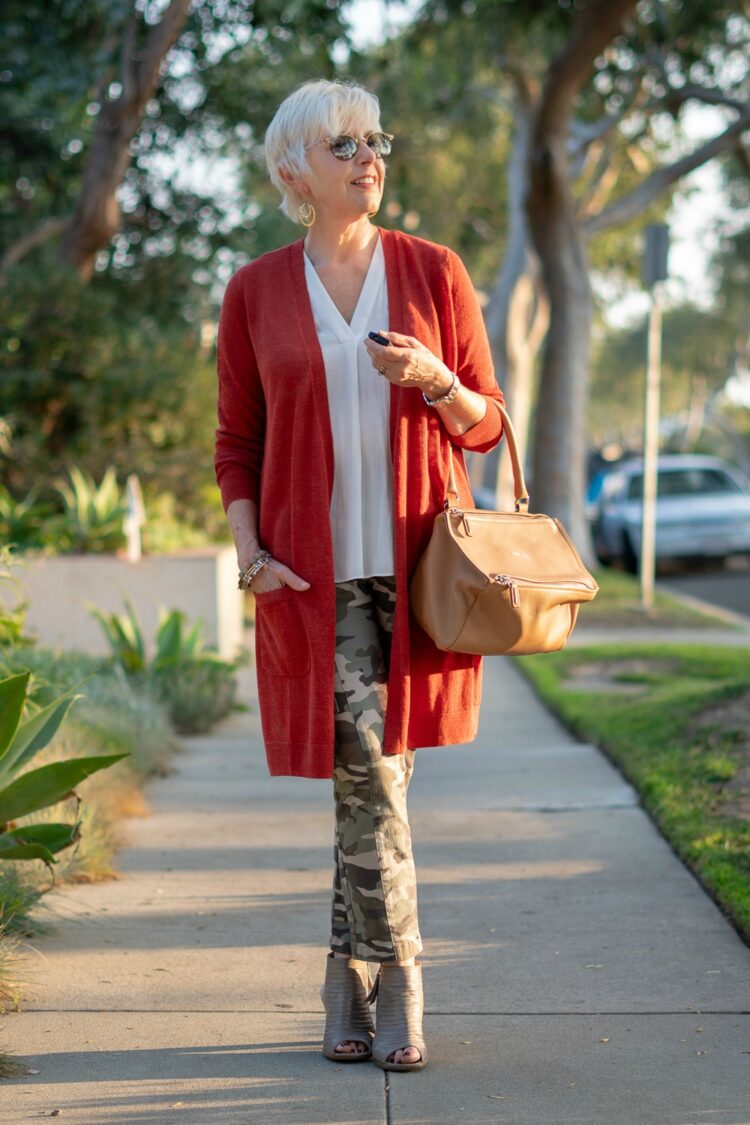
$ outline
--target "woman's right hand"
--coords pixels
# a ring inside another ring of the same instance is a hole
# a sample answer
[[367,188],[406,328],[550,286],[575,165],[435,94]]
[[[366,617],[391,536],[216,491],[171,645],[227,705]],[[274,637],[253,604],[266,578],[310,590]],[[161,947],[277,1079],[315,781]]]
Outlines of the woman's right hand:
[[[310,583],[297,575],[287,566],[275,559],[271,559],[261,569],[252,580],[250,587],[251,592],[255,594],[262,594],[281,587],[287,585],[298,591],[308,590]],[[244,565],[240,560],[240,566]]]

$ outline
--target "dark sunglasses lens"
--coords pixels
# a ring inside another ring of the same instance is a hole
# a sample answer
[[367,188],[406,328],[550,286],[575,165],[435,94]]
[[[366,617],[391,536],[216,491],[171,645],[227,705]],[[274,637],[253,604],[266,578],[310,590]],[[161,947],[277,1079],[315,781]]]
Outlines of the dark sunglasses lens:
[[356,154],[358,147],[358,141],[353,137],[346,135],[342,135],[333,139],[330,144],[330,151],[336,158],[344,160],[352,159]]
[[387,135],[383,133],[375,133],[370,135],[367,142],[377,157],[381,158],[390,154],[391,150],[391,142]]

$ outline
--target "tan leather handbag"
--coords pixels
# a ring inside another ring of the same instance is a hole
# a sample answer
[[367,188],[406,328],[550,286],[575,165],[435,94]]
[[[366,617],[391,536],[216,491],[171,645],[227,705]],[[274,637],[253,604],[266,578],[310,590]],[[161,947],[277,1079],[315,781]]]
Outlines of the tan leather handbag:
[[512,462],[516,502],[513,513],[457,508],[458,494],[452,457],[444,511],[436,515],[431,538],[410,583],[410,602],[415,618],[441,650],[483,655],[551,652],[563,648],[574,627],[581,603],[593,600],[599,588],[559,521],[546,515],[528,512],[529,499],[511,420],[503,408],[504,433]]

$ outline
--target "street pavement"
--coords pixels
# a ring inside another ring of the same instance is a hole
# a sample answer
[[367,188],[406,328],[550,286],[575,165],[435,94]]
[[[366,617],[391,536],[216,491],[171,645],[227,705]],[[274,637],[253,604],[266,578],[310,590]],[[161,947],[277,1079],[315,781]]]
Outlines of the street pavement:
[[333,827],[330,782],[267,776],[251,667],[243,672],[242,694],[255,710],[232,715],[209,736],[185,739],[171,774],[148,787],[151,816],[127,821],[127,844],[116,856],[121,880],[60,888],[48,896],[58,920],[55,934],[31,940],[25,950],[25,976],[33,978],[34,997],[3,1022],[3,1040],[35,1073],[0,1084],[0,1122],[10,1125],[52,1115],[83,1125],[183,1125],[347,1123],[354,1125],[468,1125],[491,1122],[520,1125],[748,1125],[750,1121],[750,950],[646,816],[629,784],[597,749],[577,742],[542,706],[510,660],[487,659],[480,735],[471,746],[418,750],[410,800],[422,935],[429,1065],[421,1072],[386,1074],[370,1063],[345,1067],[320,1054],[323,1018],[320,1000],[330,909]]
[[659,582],[659,586],[667,592],[690,596],[745,616],[750,621],[750,556],[730,559],[725,566],[720,563],[707,564],[702,567],[693,566],[667,575]]

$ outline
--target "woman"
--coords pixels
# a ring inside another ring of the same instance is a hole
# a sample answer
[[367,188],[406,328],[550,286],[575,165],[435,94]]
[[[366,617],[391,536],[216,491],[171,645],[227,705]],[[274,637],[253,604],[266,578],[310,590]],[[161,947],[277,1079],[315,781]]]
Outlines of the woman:
[[[428,1061],[422,1026],[423,999],[416,885],[406,804],[415,748],[469,742],[476,736],[481,689],[481,657],[439,651],[409,613],[408,584],[444,501],[449,462],[453,456],[461,506],[474,507],[461,448],[488,452],[502,437],[501,393],[496,384],[482,317],[471,282],[457,254],[442,246],[370,223],[382,200],[391,137],[380,129],[378,99],[358,85],[323,80],[305,83],[281,103],[266,133],[266,161],[286,215],[307,227],[306,236],[243,267],[229,280],[217,337],[219,386],[215,465],[224,507],[236,546],[242,584],[249,583],[256,598],[256,667],[263,734],[270,774],[333,778],[335,805],[334,871],[331,939],[322,994],[326,1015],[323,1053],[338,1062],[372,1060],[385,1069],[419,1069]],[[368,961],[380,967],[371,993]],[[376,1029],[368,1006],[377,994]]]

